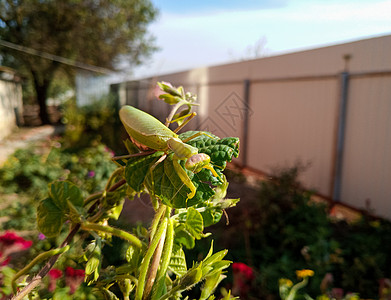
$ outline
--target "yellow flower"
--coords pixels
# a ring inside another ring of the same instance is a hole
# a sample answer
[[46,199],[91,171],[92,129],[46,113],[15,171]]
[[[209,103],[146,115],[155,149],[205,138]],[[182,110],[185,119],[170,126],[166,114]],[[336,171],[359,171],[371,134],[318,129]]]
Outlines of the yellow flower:
[[291,280],[285,278],[281,278],[280,280],[279,278],[279,285],[282,286],[292,287],[293,283]]
[[304,269],[302,270],[297,270],[296,273],[297,277],[302,278],[310,277],[314,276],[314,271],[308,269]]

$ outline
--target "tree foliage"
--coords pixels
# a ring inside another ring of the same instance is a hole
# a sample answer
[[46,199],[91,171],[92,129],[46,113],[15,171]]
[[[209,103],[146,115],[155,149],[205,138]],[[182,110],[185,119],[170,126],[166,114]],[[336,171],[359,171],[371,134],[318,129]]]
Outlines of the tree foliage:
[[44,124],[48,122],[45,104],[47,93],[54,76],[59,69],[65,69],[69,74],[73,74],[72,69],[68,66],[52,60],[40,57],[39,53],[47,53],[79,62],[106,68],[115,68],[120,59],[124,60],[132,64],[139,64],[145,56],[149,55],[154,50],[153,39],[147,34],[147,26],[155,17],[156,11],[149,0],[121,0],[115,1],[99,0],[0,0],[0,39],[15,44],[35,50],[35,55],[2,46],[0,52],[2,59],[2,64],[15,68],[32,81],[41,110],[41,118]]

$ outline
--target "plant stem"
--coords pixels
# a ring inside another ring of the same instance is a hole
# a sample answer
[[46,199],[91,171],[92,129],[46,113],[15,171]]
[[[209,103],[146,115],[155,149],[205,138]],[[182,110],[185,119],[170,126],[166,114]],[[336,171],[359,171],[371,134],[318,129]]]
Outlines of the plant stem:
[[146,300],[149,295],[151,292],[156,276],[160,261],[165,240],[166,232],[167,231],[164,231],[159,240],[159,242],[154,253],[148,272],[146,283],[144,290],[143,299]]
[[12,284],[13,292],[15,293],[17,292],[16,285],[16,280],[23,275],[27,274],[31,269],[33,267],[37,264],[38,264],[42,261],[47,259],[53,256],[61,254],[69,250],[69,245],[66,246],[62,248],[53,249],[46,252],[42,253],[36,257],[25,267],[14,275],[12,279]]
[[166,237],[165,244],[163,250],[161,262],[161,266],[158,273],[156,281],[157,285],[152,296],[152,300],[157,300],[160,295],[162,290],[163,290],[166,274],[170,261],[172,253],[174,238],[174,223],[172,219],[168,219],[168,224]]
[[123,172],[124,167],[120,167],[116,169],[111,175],[107,182],[105,187],[105,191],[109,190],[113,181],[114,180],[116,175],[122,172]]
[[160,240],[160,238],[163,234],[163,231],[165,234],[167,227],[167,219],[164,219],[153,238],[141,264],[140,271],[137,288],[136,291],[135,300],[142,300],[143,298],[143,294],[145,283],[145,281],[149,267],[149,264],[152,257]]
[[175,105],[172,109],[169,115],[166,119],[165,126],[169,127],[169,125],[177,110],[183,105],[187,103],[188,102],[183,100],[181,101],[180,101],[176,104]]
[[[39,272],[31,281],[28,285],[23,288],[19,293],[12,298],[12,300],[21,300],[26,296],[36,287],[40,284],[42,280],[47,274],[54,265],[60,255],[61,254],[57,254],[57,255],[51,257],[50,259],[46,264]],[[60,246],[59,248],[63,248],[69,244],[73,238],[80,228],[80,224],[76,224],[73,228]]]
[[133,244],[135,246],[139,248],[143,248],[143,243],[135,236],[125,231],[115,228],[111,227],[107,225],[103,225],[87,222],[85,222],[81,224],[81,228],[85,230],[91,230],[98,231],[111,234],[126,240]]
[[126,183],[126,180],[125,179],[121,179],[121,180],[117,182],[113,185],[110,187],[108,191],[110,192],[114,191]]
[[[42,269],[39,272],[31,281],[28,285],[24,287],[21,291],[12,298],[12,300],[22,300],[26,296],[36,287],[40,284],[42,280],[47,274],[57,261],[61,253],[56,255],[52,256]],[[76,223],[62,243],[59,248],[63,248],[68,245],[79,230],[81,225]],[[89,202],[98,199],[88,210],[87,214],[92,212],[98,204],[100,196],[96,193],[87,198]],[[126,183],[126,179],[122,179],[110,187],[109,192],[114,191]]]
[[83,205],[84,207],[88,205],[91,202],[102,197],[103,193],[104,192],[99,192],[95,193],[91,195],[84,200],[84,204]]
[[163,214],[165,211],[167,207],[165,205],[161,204],[160,208],[158,210],[155,215],[154,219],[153,219],[150,231],[150,240],[152,240],[154,236],[157,229],[159,223],[161,219]]
[[308,277],[304,277],[302,281],[296,284],[292,287],[290,292],[286,300],[294,300],[296,295],[297,291],[307,285],[308,281]]

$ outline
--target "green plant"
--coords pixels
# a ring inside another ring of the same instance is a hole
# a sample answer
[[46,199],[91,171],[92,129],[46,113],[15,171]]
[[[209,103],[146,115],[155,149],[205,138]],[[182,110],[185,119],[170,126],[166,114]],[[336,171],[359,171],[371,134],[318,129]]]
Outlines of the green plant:
[[[248,251],[242,251],[246,248],[233,244],[231,253],[236,261],[250,261],[252,266],[258,271],[256,280],[258,288],[254,288],[253,293],[263,297],[278,293],[278,280],[286,274],[292,274],[297,270],[303,268],[316,270],[318,276],[312,279],[309,287],[310,291],[317,291],[323,277],[328,270],[330,255],[335,251],[336,245],[331,238],[332,231],[329,222],[325,205],[311,202],[311,193],[300,189],[296,179],[300,166],[279,172],[270,180],[261,182],[257,202],[251,204],[251,210],[245,210],[244,206],[241,211],[237,213],[239,219],[237,223],[242,233],[243,239],[237,242],[247,246]],[[247,237],[247,241],[243,238]]]
[[[379,287],[379,282],[389,282],[391,275],[391,223],[387,220],[377,219],[364,214],[360,220],[352,223],[330,217],[326,204],[311,201],[311,193],[299,188],[297,176],[301,168],[299,167],[283,170],[260,184],[259,192],[240,186],[244,194],[258,193],[258,197],[253,200],[242,198],[243,204],[230,211],[230,225],[227,229],[217,225],[213,229],[215,242],[230,248],[229,259],[235,262],[244,262],[251,266],[256,275],[256,281],[249,291],[249,295],[255,298],[277,297],[279,292],[279,278],[285,278],[293,283],[296,279],[291,276],[296,270],[304,268],[316,271],[305,289],[307,294],[313,297],[320,294],[329,295],[333,292],[345,295],[349,292],[355,291],[364,299],[380,297],[379,288],[387,290],[388,285]],[[205,249],[198,249],[200,253]]]
[[112,153],[106,146],[96,143],[88,148],[80,149],[76,152],[71,151],[57,140],[53,140],[46,146],[40,147],[34,145],[26,149],[17,150],[6,162],[0,170],[0,195],[3,207],[0,211],[0,216],[5,217],[0,225],[0,229],[31,230],[31,225],[36,217],[36,209],[38,200],[46,195],[48,183],[58,178],[71,181],[79,186],[83,193],[93,193],[103,189],[106,181],[115,168],[115,164],[111,161]]
[[45,147],[49,150],[42,153],[42,149],[36,146],[32,146],[28,148],[16,150],[14,154],[10,156],[0,170],[0,192],[5,194],[16,193],[22,193],[27,194],[32,198],[41,198],[47,191],[47,184],[52,181],[59,178],[65,180],[69,180],[81,186],[82,190],[89,193],[95,192],[103,188],[102,181],[107,180],[111,173],[115,168],[115,164],[110,161],[112,154],[111,150],[102,144],[94,143],[87,148],[79,149],[76,153],[71,149],[67,148],[57,140],[53,140],[50,145]]
[[[67,235],[58,247],[38,255],[31,263],[17,273],[13,279],[13,285],[15,293],[20,278],[24,278],[36,265],[48,260],[46,264],[30,282],[14,298],[21,299],[33,291],[58,260],[59,256],[64,257],[63,265],[74,264],[84,267],[86,283],[94,288],[94,294],[100,293],[102,298],[117,299],[121,294],[124,299],[181,299],[181,294],[197,285],[201,285],[200,299],[214,299],[213,292],[224,276],[224,271],[231,263],[225,259],[226,249],[213,254],[212,244],[204,259],[188,268],[184,249],[193,248],[196,241],[208,236],[204,231],[205,228],[218,222],[223,214],[223,210],[235,205],[239,199],[225,199],[228,183],[223,173],[226,163],[238,155],[239,138],[218,138],[208,133],[187,141],[187,144],[210,156],[210,166],[217,171],[211,172],[209,168],[184,169],[184,161],[178,162],[177,153],[167,149],[165,161],[161,161],[162,151],[141,150],[129,141],[125,142],[130,155],[114,158],[119,166],[109,178],[103,190],[84,197],[82,191],[73,183],[66,181],[56,181],[50,184],[48,196],[40,202],[37,213],[38,226],[41,232],[50,238],[57,238],[64,230],[64,225],[68,223],[69,229]],[[117,220],[123,208],[125,198],[132,199],[138,193],[148,193],[155,208],[155,215],[149,230],[139,226],[131,232],[110,225],[111,220]],[[177,89],[167,84],[162,84],[163,99],[174,105],[167,123],[180,122],[184,119],[181,113],[175,114],[182,105],[186,105],[185,116],[193,105],[194,98],[184,93],[181,87]],[[128,243],[125,262],[118,266],[106,265],[102,250],[110,244],[113,236],[119,237]],[[179,174],[184,171],[188,179],[195,188],[194,196],[185,180]],[[195,132],[178,135],[182,141]],[[79,239],[74,242],[74,236],[80,232]],[[182,169],[178,175],[177,162]],[[230,293],[223,299],[231,299]],[[148,136],[142,142],[147,144]]]
[[[314,272],[311,270],[306,269],[302,270],[297,270],[296,273],[297,277],[302,280],[295,284],[290,280],[282,277],[279,281],[279,294],[282,300],[299,300],[297,299],[313,300],[313,298],[303,291],[307,285],[310,277],[314,276]],[[329,295],[323,294],[316,297],[316,300],[331,300],[335,299],[346,300],[360,300],[359,294],[355,293],[348,293],[345,295],[341,294],[340,291],[336,291],[333,293],[332,291]]]
[[123,130],[121,124],[117,116],[118,115],[117,102],[115,96],[112,94],[108,94],[92,102],[91,104],[80,107],[76,105],[76,100],[73,98],[65,103],[63,111],[63,121],[66,126],[65,132],[63,136],[63,142],[66,148],[77,149],[82,149],[88,147],[93,143],[99,142],[104,144],[116,152],[122,152],[127,150],[122,144]]

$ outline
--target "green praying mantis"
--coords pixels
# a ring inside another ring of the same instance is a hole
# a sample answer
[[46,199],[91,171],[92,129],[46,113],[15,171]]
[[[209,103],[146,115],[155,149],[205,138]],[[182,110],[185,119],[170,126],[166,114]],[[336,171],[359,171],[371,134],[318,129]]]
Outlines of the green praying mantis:
[[[187,174],[178,161],[184,160],[186,169],[196,174],[204,168],[211,171],[214,176],[219,178],[219,176],[211,165],[209,155],[202,153],[198,153],[198,149],[186,143],[188,141],[193,139],[202,134],[208,135],[203,132],[199,132],[183,140],[175,133],[182,128],[195,114],[191,114],[184,123],[173,131],[166,126],[154,117],[134,107],[126,105],[121,108],[119,112],[120,119],[133,142],[140,147],[145,149],[145,146],[152,151],[143,152],[146,155],[158,151],[162,151],[165,153],[156,162],[152,168],[152,172],[154,167],[165,159],[170,151],[174,152],[173,159],[173,165],[181,181],[191,190],[187,195],[188,199],[194,198],[196,192],[196,188]],[[135,155],[141,155],[139,153]]]

